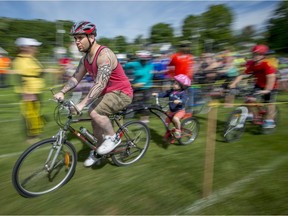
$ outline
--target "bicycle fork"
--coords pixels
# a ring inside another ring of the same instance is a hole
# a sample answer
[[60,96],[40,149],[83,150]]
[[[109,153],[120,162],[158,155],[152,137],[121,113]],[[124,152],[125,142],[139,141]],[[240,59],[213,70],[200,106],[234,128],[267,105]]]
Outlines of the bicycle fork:
[[[45,163],[45,167],[48,172],[50,172],[54,167],[55,169],[55,163],[62,148],[63,142],[64,142],[65,132],[63,129],[60,129],[58,133],[54,136],[52,137],[56,137],[56,141],[54,142],[52,147],[49,152],[48,157]],[[65,154],[65,163],[67,159]],[[51,162],[49,166],[49,164],[50,160]],[[60,164],[56,164],[56,166],[58,165]]]

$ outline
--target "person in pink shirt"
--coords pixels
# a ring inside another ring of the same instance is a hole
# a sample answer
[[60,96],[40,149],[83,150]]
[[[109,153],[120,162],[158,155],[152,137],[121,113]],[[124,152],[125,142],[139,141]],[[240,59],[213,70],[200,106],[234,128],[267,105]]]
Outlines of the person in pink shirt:
[[81,21],[74,24],[70,32],[74,39],[79,51],[85,54],[81,60],[73,76],[68,81],[66,84],[54,97],[59,100],[63,100],[66,93],[76,87],[88,72],[94,79],[94,84],[85,98],[76,106],[80,112],[85,107],[89,106],[89,110],[88,112],[92,120],[92,126],[94,135],[101,144],[97,149],[96,153],[93,149],[84,164],[87,167],[91,166],[99,160],[96,154],[101,155],[106,154],[113,150],[116,146],[120,144],[121,140],[117,138],[111,122],[108,116],[121,110],[126,107],[132,102],[133,92],[130,82],[116,56],[110,49],[97,43],[95,37],[97,36],[96,27],[93,23],[86,21]]

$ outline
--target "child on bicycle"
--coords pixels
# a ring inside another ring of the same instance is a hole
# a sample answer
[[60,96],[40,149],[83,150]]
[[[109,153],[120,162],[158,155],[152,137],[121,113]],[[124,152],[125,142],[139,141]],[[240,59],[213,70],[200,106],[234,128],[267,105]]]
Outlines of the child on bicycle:
[[[263,125],[261,126],[264,128],[275,128],[276,126],[274,119],[274,116],[276,107],[274,103],[272,103],[276,101],[277,90],[277,85],[276,74],[277,70],[266,62],[266,57],[270,48],[264,44],[260,44],[253,47],[251,51],[252,53],[252,60],[246,63],[246,68],[243,74],[238,76],[229,86],[231,89],[236,88],[237,83],[238,83],[243,79],[245,74],[252,74],[255,78],[255,84],[254,91],[262,95],[262,99],[264,103],[268,103],[267,107],[268,111]],[[253,115],[253,111],[250,107],[249,112]]]
[[[152,93],[153,96],[157,96],[161,98],[168,97],[169,97],[169,110],[167,114],[170,116],[175,127],[175,131],[174,135],[178,140],[181,136],[181,125],[180,120],[184,117],[186,113],[185,110],[185,106],[188,99],[188,96],[186,90],[191,84],[191,80],[188,76],[183,74],[178,75],[174,77],[175,80],[171,89],[164,92],[156,93]],[[171,120],[167,118],[165,123],[169,124]]]

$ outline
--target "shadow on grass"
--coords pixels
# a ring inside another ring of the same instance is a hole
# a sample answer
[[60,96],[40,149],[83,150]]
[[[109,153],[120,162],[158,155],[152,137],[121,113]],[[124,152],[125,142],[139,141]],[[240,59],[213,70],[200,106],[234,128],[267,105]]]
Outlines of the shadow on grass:
[[159,135],[159,132],[152,128],[150,128],[151,137],[151,141],[152,139],[156,145],[164,149],[166,149],[170,146],[169,142],[168,142],[164,140],[164,135],[166,134],[161,135],[160,133]]
[[[82,145],[82,149],[78,151],[77,156],[78,160],[76,161],[80,162],[84,162],[87,159],[89,155],[91,150],[88,146],[83,143]],[[100,169],[105,166],[109,163],[109,164],[114,165],[113,163],[108,160],[110,159],[104,158],[100,158],[97,162],[90,167],[90,168],[94,170],[96,169]]]

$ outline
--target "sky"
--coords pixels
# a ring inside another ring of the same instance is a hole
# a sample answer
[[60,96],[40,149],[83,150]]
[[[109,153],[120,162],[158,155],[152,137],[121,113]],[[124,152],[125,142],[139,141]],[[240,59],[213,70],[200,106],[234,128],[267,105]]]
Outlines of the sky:
[[114,0],[99,1],[95,0],[84,1],[74,0],[70,1],[66,0],[59,1],[51,0],[28,1],[24,0],[17,1],[13,0],[6,1],[0,0],[0,17],[5,17],[28,20],[35,19],[43,19],[49,21],[63,20],[78,21],[87,20],[96,24],[97,28],[98,37],[102,37],[113,38],[120,35],[125,36],[131,43],[137,36],[142,35],[144,38],[149,37],[150,30],[153,25],[160,23],[164,23],[169,24],[173,28],[176,35],[181,32],[181,27],[185,18],[190,15],[199,15],[208,10],[210,5],[224,4],[230,8],[234,15],[233,29],[238,30],[248,25],[254,25],[259,28],[265,24],[279,3],[279,0],[269,1],[265,0],[249,1],[231,1],[226,0],[222,1],[211,0],[207,1],[193,0],[165,0],[156,1],[154,0],[148,0],[144,1],[140,0],[128,0],[124,1]]

